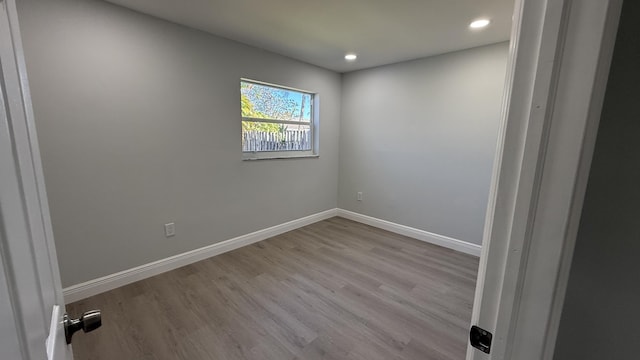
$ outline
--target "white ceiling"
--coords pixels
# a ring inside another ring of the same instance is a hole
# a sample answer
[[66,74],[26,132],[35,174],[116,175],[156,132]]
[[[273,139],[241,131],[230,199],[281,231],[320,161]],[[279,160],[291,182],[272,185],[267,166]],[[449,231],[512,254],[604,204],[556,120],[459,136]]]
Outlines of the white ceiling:
[[[107,0],[113,3],[144,13],[208,32],[339,72],[345,72],[469,48],[509,40],[513,0]],[[487,28],[473,31],[468,26],[471,21],[478,18],[489,18],[492,22]],[[350,63],[343,60],[346,52],[358,53],[358,60]]]

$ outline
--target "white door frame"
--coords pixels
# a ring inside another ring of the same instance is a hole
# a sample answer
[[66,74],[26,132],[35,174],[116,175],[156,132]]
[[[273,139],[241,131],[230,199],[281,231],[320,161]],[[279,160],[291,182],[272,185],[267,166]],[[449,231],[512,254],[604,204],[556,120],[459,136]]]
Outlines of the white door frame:
[[0,342],[3,357],[14,359],[72,359],[71,351],[64,340],[64,332],[60,318],[64,311],[64,303],[44,181],[24,61],[15,0],[0,0],[0,251]]
[[490,194],[472,323],[494,334],[491,354],[487,355],[469,346],[466,359],[552,359],[559,322],[596,135],[621,8],[622,0],[518,0],[516,4],[502,125]]

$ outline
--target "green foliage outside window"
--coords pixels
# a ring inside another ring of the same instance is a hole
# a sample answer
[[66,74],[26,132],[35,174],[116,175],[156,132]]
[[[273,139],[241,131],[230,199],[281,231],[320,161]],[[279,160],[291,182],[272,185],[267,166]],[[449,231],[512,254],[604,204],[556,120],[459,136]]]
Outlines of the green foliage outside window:
[[[241,84],[241,103],[242,117],[306,122],[310,122],[311,114],[311,95],[306,93],[242,81]],[[286,130],[286,125],[281,124],[257,122],[243,121],[243,130],[248,131],[275,132],[282,132]]]

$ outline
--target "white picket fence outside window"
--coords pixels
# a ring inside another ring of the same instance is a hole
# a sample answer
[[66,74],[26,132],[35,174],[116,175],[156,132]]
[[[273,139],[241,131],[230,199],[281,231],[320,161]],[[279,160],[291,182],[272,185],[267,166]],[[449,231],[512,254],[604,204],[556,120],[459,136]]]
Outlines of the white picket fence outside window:
[[286,130],[281,132],[242,131],[242,144],[243,152],[256,152],[279,151],[308,151],[312,149],[311,130]]

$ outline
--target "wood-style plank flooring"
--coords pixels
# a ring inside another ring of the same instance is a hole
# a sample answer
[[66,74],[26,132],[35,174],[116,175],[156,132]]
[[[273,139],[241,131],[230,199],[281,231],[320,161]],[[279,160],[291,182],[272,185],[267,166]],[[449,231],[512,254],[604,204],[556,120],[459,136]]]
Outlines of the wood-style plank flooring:
[[76,360],[94,359],[117,360],[152,359],[217,359],[221,360],[254,359],[287,360],[343,359],[358,360],[464,359],[478,263],[477,258],[340,218],[332,218],[252,245],[74,303],[66,306],[70,315],[77,316],[84,311],[96,308],[103,311],[103,327],[90,334],[75,334],[73,345]]

